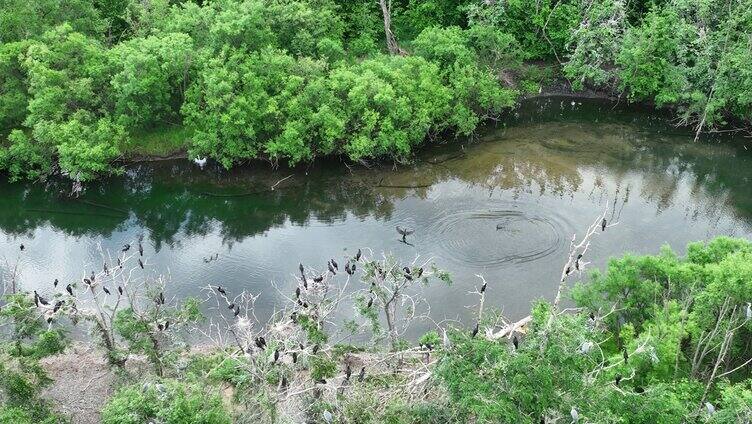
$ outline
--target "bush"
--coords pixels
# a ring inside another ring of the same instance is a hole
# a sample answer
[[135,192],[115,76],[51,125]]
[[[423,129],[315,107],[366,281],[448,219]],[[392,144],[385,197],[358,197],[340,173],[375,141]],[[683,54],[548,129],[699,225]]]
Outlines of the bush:
[[186,423],[205,424],[228,424],[232,422],[229,412],[225,410],[219,395],[211,392],[209,388],[193,384],[186,384],[173,380],[165,380],[157,383],[129,386],[119,390],[107,404],[102,411],[102,423],[107,424],[140,424],[154,420],[169,424],[182,424]]

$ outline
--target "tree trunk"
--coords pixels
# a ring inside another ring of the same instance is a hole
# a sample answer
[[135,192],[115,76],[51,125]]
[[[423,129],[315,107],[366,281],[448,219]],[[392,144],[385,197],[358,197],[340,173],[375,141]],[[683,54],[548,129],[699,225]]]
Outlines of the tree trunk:
[[164,372],[160,356],[159,344],[156,338],[153,334],[149,333],[148,336],[152,344],[153,351],[151,355],[150,354],[154,366],[156,374],[160,377],[164,377]]
[[379,0],[383,16],[387,48],[391,54],[402,54],[402,51],[391,28],[391,0]]
[[391,347],[393,351],[397,351],[398,337],[396,326],[396,305],[394,305],[393,300],[386,304],[384,309],[386,317],[387,324],[387,328],[390,340]]

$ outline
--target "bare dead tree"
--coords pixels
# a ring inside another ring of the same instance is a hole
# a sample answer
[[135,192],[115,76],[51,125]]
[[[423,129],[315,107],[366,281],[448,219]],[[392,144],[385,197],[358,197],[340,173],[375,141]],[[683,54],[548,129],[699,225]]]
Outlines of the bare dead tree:
[[281,289],[276,283],[271,283],[282,303],[267,320],[261,321],[256,313],[256,302],[260,296],[244,291],[235,295],[227,288],[208,286],[205,290],[207,294],[206,302],[211,305],[209,326],[196,329],[215,345],[216,349],[222,351],[249,375],[254,383],[254,392],[248,395],[248,401],[256,406],[263,404],[273,410],[248,406],[244,412],[244,420],[260,420],[264,414],[276,415],[282,409],[286,416],[299,421],[306,421],[304,409],[291,407],[303,396],[319,397],[340,392],[350,385],[350,377],[341,376],[336,378],[314,381],[305,371],[316,358],[331,358],[330,349],[340,341],[331,338],[339,334],[334,315],[342,302],[350,299],[348,287],[356,267],[346,257],[346,268],[352,272],[337,272],[334,268],[320,272],[314,269],[303,269],[299,276],[295,277],[296,284],[293,293]]
[[[416,319],[427,317],[430,311],[430,307],[420,295],[412,292],[412,288],[420,284],[428,284],[431,278],[438,278],[448,281],[448,275],[434,267],[429,260],[420,262],[417,256],[411,263],[403,264],[393,257],[384,255],[382,260],[364,259],[364,273],[361,280],[369,287],[360,292],[361,312],[371,319],[372,327],[376,334],[379,326],[378,314],[369,314],[369,311],[378,310],[383,314],[390,346],[392,351],[398,351],[400,338]],[[419,312],[420,307],[424,308],[424,312]]]
[[13,294],[17,293],[17,289],[18,279],[21,272],[19,268],[20,261],[20,257],[23,250],[20,249],[15,262],[11,265],[7,258],[4,258],[5,264],[4,269],[7,270],[8,280],[10,281],[6,282],[4,276],[7,273],[3,272],[0,272],[0,278],[2,278],[2,284],[0,296],[5,295],[10,289],[10,293]]
[[[585,267],[590,263],[584,260],[586,254],[590,246],[591,239],[600,232],[604,232],[607,228],[615,226],[619,223],[608,223],[607,216],[608,211],[604,210],[587,228],[581,240],[578,243],[576,234],[573,235],[571,242],[567,259],[562,269],[557,290],[552,306],[552,310],[543,332],[543,339],[545,340],[553,325],[554,321],[560,312],[559,306],[563,293],[567,286],[566,282],[570,275],[583,272]],[[541,354],[545,349],[547,343],[541,343]]]
[[391,0],[379,0],[379,4],[381,8],[383,18],[386,42],[388,50],[392,55],[402,55],[406,53],[401,49],[395,36],[392,30],[391,18],[392,8],[392,4]]
[[[164,294],[167,278],[163,276],[152,277],[146,267],[148,261],[140,253],[131,253],[130,249],[125,249],[117,254],[105,251],[100,248],[101,265],[90,264],[83,271],[81,281],[59,286],[54,298],[61,303],[55,315],[66,316],[75,324],[82,320],[92,322],[92,331],[105,349],[109,363],[123,369],[130,353],[145,353],[154,366],[157,374],[162,377],[165,372],[163,359],[167,350],[174,348],[177,340],[176,335],[183,325],[196,317],[181,313],[176,299],[167,299]],[[119,335],[116,328],[118,319],[131,319],[135,324],[135,330],[126,336]],[[131,345],[136,339],[148,341],[150,348],[139,352],[134,352]]]

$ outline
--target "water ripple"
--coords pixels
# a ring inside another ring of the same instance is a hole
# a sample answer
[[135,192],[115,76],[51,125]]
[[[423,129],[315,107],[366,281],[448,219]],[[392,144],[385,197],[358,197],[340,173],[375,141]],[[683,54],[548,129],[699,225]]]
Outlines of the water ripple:
[[468,266],[488,269],[499,268],[509,264],[522,264],[542,259],[554,254],[565,245],[568,238],[569,226],[564,219],[553,211],[540,210],[534,203],[522,209],[512,206],[489,209],[468,209],[441,213],[432,220],[428,233],[429,242],[439,250],[443,256]]

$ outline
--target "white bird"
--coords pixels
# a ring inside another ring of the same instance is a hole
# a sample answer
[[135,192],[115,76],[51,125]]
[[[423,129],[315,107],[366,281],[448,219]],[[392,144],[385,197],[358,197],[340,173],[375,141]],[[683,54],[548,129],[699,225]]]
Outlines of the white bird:
[[588,354],[594,345],[593,342],[589,341],[585,341],[580,347],[580,353],[584,354]]
[[752,319],[752,303],[750,302],[747,303],[746,312],[746,319],[748,320]]
[[577,423],[579,420],[579,414],[575,407],[572,407],[570,413],[574,423]]
[[709,402],[706,402],[705,405],[707,411],[709,415],[713,415],[714,414],[716,410],[714,405]]
[[202,158],[198,158],[198,157],[193,160],[195,164],[197,164],[202,170],[206,164],[207,160],[206,157]]
[[447,333],[446,329],[443,329],[443,345],[446,350],[447,348],[447,350],[451,348],[451,342],[447,334]]
[[327,410],[326,409],[323,413],[323,417],[324,419],[327,423],[331,423],[333,419],[333,417],[332,413]]

